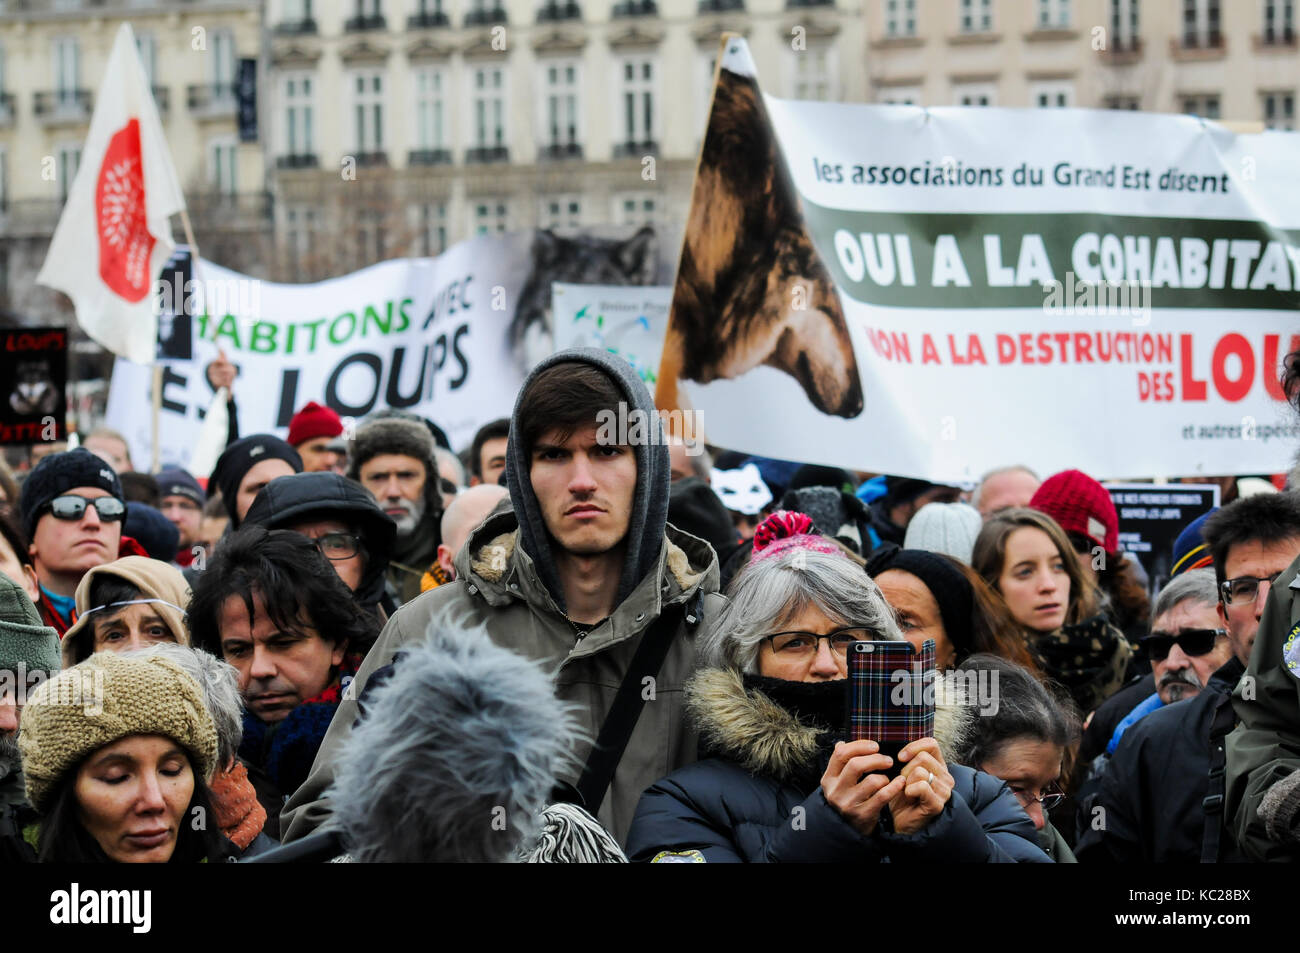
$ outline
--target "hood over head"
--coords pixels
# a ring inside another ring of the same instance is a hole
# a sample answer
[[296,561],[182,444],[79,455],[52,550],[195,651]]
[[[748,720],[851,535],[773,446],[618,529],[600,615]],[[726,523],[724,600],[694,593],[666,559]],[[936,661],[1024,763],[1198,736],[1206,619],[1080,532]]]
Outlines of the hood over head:
[[332,472],[309,472],[281,478],[270,483],[259,493],[245,518],[245,524],[261,525],[269,529],[288,529],[304,521],[332,519],[357,526],[366,556],[365,569],[355,595],[358,603],[366,607],[378,603],[385,591],[385,575],[394,552],[397,525],[378,505],[366,489],[354,481]]
[[190,587],[181,571],[169,563],[141,556],[127,556],[112,562],[93,567],[82,577],[75,594],[77,621],[65,634],[61,646],[64,668],[69,668],[93,654],[93,621],[99,613],[93,612],[97,607],[91,605],[91,588],[95,579],[106,575],[120,578],[140,591],[139,599],[156,599],[152,607],[167,625],[179,645],[190,645],[189,629],[186,624],[186,614],[191,594]]
[[536,365],[519,391],[511,418],[506,474],[513,510],[517,514],[521,545],[534,563],[540,578],[562,611],[565,607],[552,551],[553,544],[529,478],[530,466],[528,450],[520,445],[517,423],[525,393],[540,373],[558,363],[572,362],[590,364],[610,379],[626,397],[629,423],[634,410],[644,417],[643,429],[650,437],[633,448],[638,472],[627,536],[629,546],[616,599],[621,603],[656,564],[664,541],[670,486],[670,453],[654,401],[646,385],[626,361],[598,348],[572,348],[553,354]]

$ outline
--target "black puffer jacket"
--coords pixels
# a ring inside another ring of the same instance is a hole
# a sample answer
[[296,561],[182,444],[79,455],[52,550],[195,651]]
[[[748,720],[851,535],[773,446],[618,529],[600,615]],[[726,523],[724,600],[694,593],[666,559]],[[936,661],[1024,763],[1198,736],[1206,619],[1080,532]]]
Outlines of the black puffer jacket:
[[[688,688],[688,706],[700,729],[708,759],[684,767],[651,786],[641,798],[626,844],[631,861],[796,862],[1050,862],[1037,845],[1033,824],[1002,781],[946,760],[957,785],[943,813],[914,836],[877,832],[869,838],[860,834],[825,800],[818,783],[831,752],[816,728],[754,689],[747,689],[738,673],[713,668],[699,673]],[[943,745],[944,718],[936,722],[936,736]]]
[[279,478],[269,483],[258,493],[243,523],[261,525],[269,529],[285,529],[305,521],[336,520],[357,528],[366,556],[364,573],[355,593],[357,603],[369,609],[378,607],[385,594],[385,575],[394,551],[397,524],[377,505],[371,494],[355,481],[331,472],[307,472]]

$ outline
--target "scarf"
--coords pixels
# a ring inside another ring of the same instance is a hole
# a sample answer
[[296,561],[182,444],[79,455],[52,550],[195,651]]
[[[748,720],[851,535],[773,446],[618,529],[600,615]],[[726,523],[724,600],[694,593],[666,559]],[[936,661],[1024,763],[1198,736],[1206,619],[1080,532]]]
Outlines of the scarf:
[[216,773],[210,786],[211,798],[218,826],[228,839],[241,851],[245,850],[262,830],[267,818],[266,811],[258,801],[244,764],[236,760],[233,769]]
[[1083,621],[1065,626],[1051,633],[1031,635],[1028,646],[1035,661],[1044,672],[1067,688],[1075,703],[1083,713],[1092,712],[1122,685],[1134,650],[1121,632],[1110,624],[1105,614],[1099,614]]
[[844,740],[848,706],[848,680],[841,679],[819,682],[797,682],[746,673],[741,679],[747,693],[760,693],[795,717],[799,721],[818,730],[816,755],[798,769],[794,782],[803,789],[812,790],[817,787],[837,741]]
[[434,562],[422,577],[420,587],[420,592],[426,592],[452,581],[452,577],[445,571],[439,563]]

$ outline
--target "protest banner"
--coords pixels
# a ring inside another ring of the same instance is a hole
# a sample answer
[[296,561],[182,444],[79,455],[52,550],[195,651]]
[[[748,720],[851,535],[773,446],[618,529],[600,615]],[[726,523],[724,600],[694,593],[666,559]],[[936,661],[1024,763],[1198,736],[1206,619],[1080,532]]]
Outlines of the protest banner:
[[0,445],[17,445],[66,439],[67,410],[66,397],[68,342],[67,329],[60,327],[36,327],[13,330],[0,330],[0,381],[6,381],[6,391],[0,407]]
[[572,347],[599,347],[625,359],[652,390],[655,386],[672,292],[671,286],[630,286],[584,285],[555,282],[552,293],[552,321],[556,351]]
[[762,95],[745,41],[730,35],[724,41],[683,244],[656,399],[663,409],[688,404],[701,413],[710,442],[754,453],[949,482],[971,481],[997,465],[1024,461],[1045,474],[1075,466],[1099,478],[1275,472],[1285,468],[1300,432],[1278,384],[1281,359],[1300,346],[1300,193],[1292,187],[1300,152],[1297,133],[1237,134],[1194,117],[1076,109],[930,108],[783,101]]
[[1220,489],[1218,485],[1184,484],[1106,484],[1106,488],[1116,509],[1119,520],[1119,541],[1124,552],[1135,554],[1148,574],[1150,592],[1157,593],[1169,579],[1174,545],[1178,536],[1190,523],[1219,505]]

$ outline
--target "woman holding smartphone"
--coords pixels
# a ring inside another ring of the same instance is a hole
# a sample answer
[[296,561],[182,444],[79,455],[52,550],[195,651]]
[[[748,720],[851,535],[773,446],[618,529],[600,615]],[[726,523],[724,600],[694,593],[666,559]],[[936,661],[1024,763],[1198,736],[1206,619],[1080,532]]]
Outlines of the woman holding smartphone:
[[1043,672],[1066,687],[1079,710],[1090,713],[1123,684],[1133,653],[1132,646],[1102,611],[1096,583],[1081,568],[1066,534],[1050,516],[1030,508],[1013,508],[997,512],[986,521],[973,549],[972,566],[1002,596],[1012,615],[1022,627],[1029,648]]
[[[1046,862],[1028,816],[999,780],[952,762],[950,741],[960,732],[962,709],[938,707],[933,736],[912,741],[900,751],[897,765],[872,741],[845,742],[847,650],[854,641],[901,641],[894,614],[861,568],[820,535],[764,533],[767,521],[756,536],[755,557],[731,584],[727,607],[708,623],[702,639],[703,667],[687,688],[687,707],[700,732],[702,759],[655,783],[643,794],[628,837],[627,854],[635,862],[825,862],[829,861]],[[779,537],[766,553],[771,534]]]

